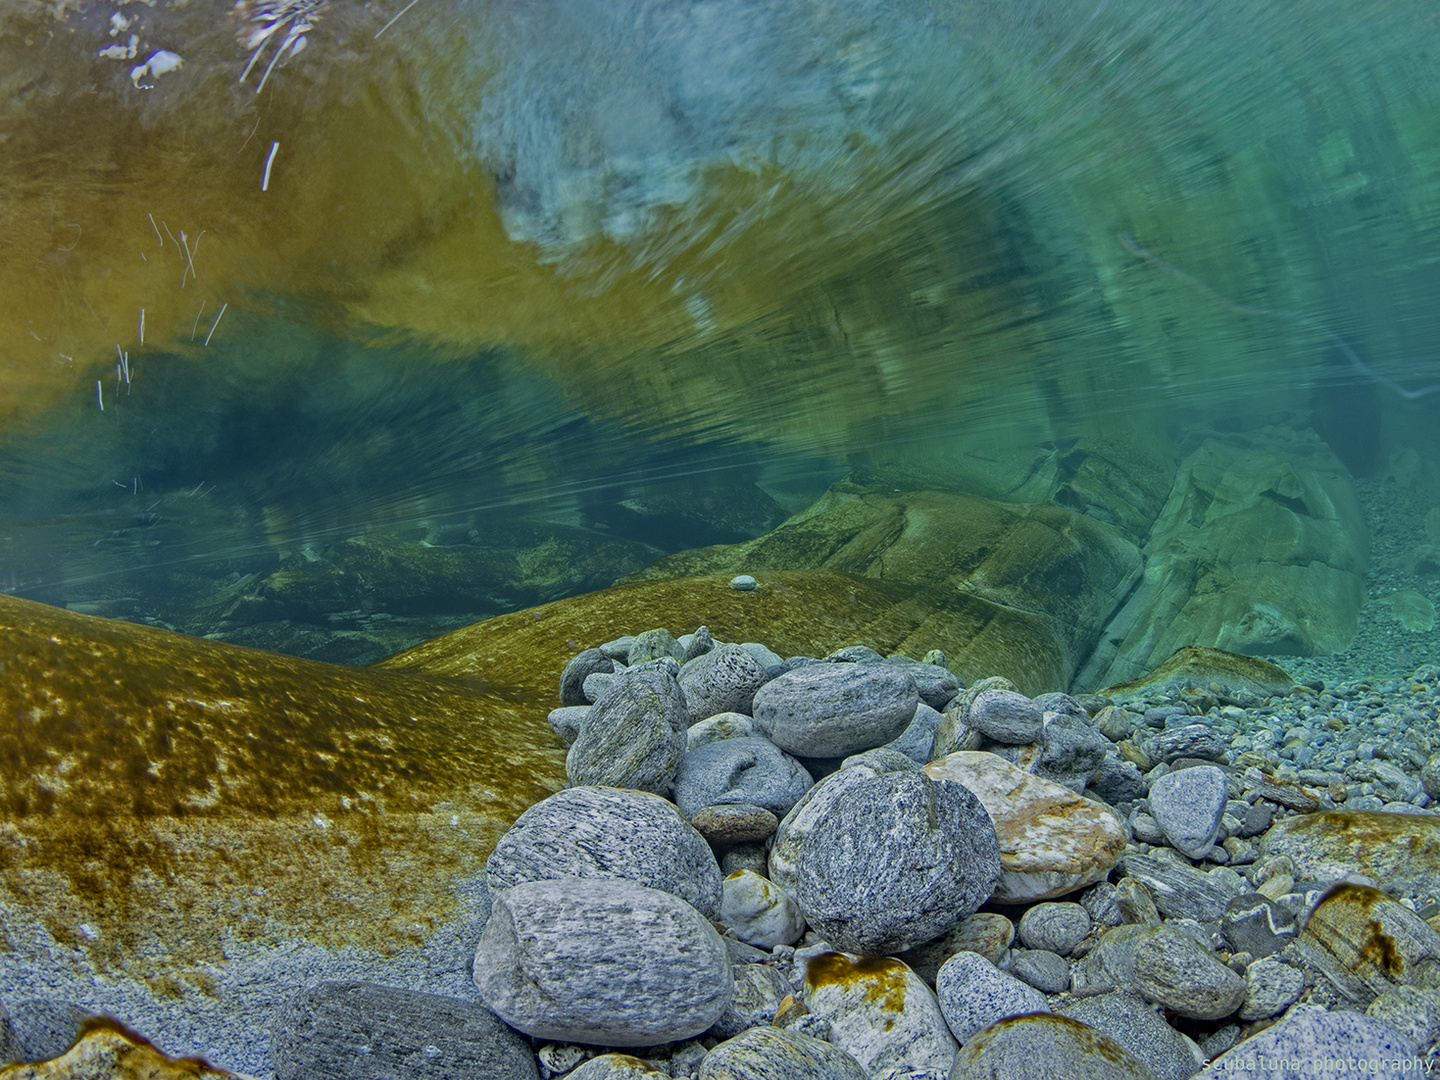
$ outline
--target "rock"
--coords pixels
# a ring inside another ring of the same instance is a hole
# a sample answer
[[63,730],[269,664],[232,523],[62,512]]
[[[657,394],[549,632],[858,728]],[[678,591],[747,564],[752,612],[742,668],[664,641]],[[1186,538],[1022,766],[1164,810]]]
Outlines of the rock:
[[674,798],[682,813],[690,817],[704,807],[725,804],[744,804],[761,806],[780,818],[788,813],[813,784],[812,776],[801,764],[768,740],[759,738],[733,738],[705,744],[684,754],[674,776]]
[[943,718],[942,714],[922,700],[917,707],[913,718],[903,732],[883,748],[898,751],[920,764],[926,763],[930,758],[936,731]]
[[1072,975],[1072,984],[1076,992],[1096,993],[1111,991],[1133,991],[1135,947],[1151,926],[1127,923],[1110,929],[1099,937],[1094,948],[1075,966]]
[[1151,784],[1149,796],[1151,812],[1170,845],[1193,859],[1202,859],[1212,850],[1219,831],[1228,796],[1226,775],[1215,766],[1199,766],[1164,774]]
[[1012,951],[1008,969],[1015,977],[1044,994],[1054,995],[1066,992],[1071,986],[1071,972],[1068,964],[1060,955],[1047,950],[1021,949]]
[[1259,892],[1241,894],[1228,904],[1221,918],[1221,932],[1233,952],[1246,952],[1258,959],[1270,956],[1277,952],[1296,936],[1297,928],[1295,916]]
[[1136,940],[1133,955],[1133,986],[1146,999],[1162,1005],[1183,1017],[1205,1020],[1214,1020],[1234,1013],[1245,995],[1246,983],[1193,938],[1167,926],[1145,929]]
[[566,773],[573,785],[623,787],[666,795],[685,752],[686,734],[690,721],[678,684],[672,676],[656,668],[618,674],[609,688],[597,699],[566,759]]
[[838,1046],[797,1032],[771,1027],[756,1027],[715,1047],[702,1062],[698,1080],[870,1080],[868,1072],[855,1059]]
[[99,1018],[94,1012],[68,1002],[32,998],[16,1000],[11,998],[3,1027],[6,1033],[13,1036],[13,1044],[4,1060],[37,1062],[62,1056],[78,1039],[88,1023]]
[[737,575],[731,579],[730,586],[733,590],[744,592],[751,592],[756,591],[759,587],[759,583],[753,576],[746,574]]
[[1038,740],[1044,728],[1043,712],[1030,698],[1013,691],[996,689],[983,692],[972,701],[963,715],[963,722],[970,728],[997,742],[1009,744],[1029,744]]
[[611,657],[598,649],[586,649],[575,655],[564,667],[559,684],[559,697],[562,708],[589,705],[591,700],[584,694],[583,686],[587,677],[594,673],[611,674],[616,668]]
[[1228,762],[1229,750],[1227,742],[1206,725],[1196,723],[1168,729],[1145,741],[1144,748],[1146,756],[1153,762],[1169,764],[1183,758],[1207,760],[1224,764]]
[[1318,1009],[1293,1010],[1277,1024],[1245,1040],[1213,1061],[1196,1080],[1226,1080],[1237,1075],[1262,1075],[1268,1080],[1314,1080],[1317,1062],[1363,1062],[1368,1070],[1370,1062],[1402,1062],[1414,1058],[1415,1046],[1386,1023],[1352,1012],[1328,1012]]
[[1124,923],[1151,926],[1160,925],[1162,920],[1149,887],[1140,878],[1126,875],[1115,887],[1115,897],[1120,921]]
[[1111,812],[1060,785],[1031,775],[990,753],[960,751],[925,766],[922,772],[935,778],[953,780],[974,792],[994,822],[1001,849],[1001,876],[993,897],[997,902],[1015,903],[1054,898],[1101,880],[1117,862],[1126,842],[1125,829]]
[[1068,1000],[1057,1006],[1056,1012],[1082,1022],[1116,1041],[1149,1069],[1155,1080],[1187,1080],[1204,1066],[1204,1055],[1198,1051],[1194,1043],[1170,1026],[1156,1011],[1154,1006],[1133,992],[1124,991]]
[[887,743],[902,733],[913,718],[920,698],[913,682],[900,670],[887,665],[839,662],[796,669],[766,683],[755,693],[754,716],[759,723],[769,726],[774,744],[791,753],[811,757],[841,757]]
[[1208,690],[1213,685],[1227,696],[1251,695],[1255,698],[1282,697],[1290,693],[1296,684],[1280,666],[1258,658],[1206,647],[1186,646],[1178,649],[1166,659],[1132,681],[1103,688],[1100,693],[1118,706],[1151,699],[1174,699],[1187,690]]
[[547,717],[550,727],[567,747],[573,744],[585,722],[592,706],[588,704],[567,706],[551,710]]
[[748,870],[764,877],[769,872],[768,859],[769,853],[762,844],[745,844],[726,849],[721,858],[721,867],[722,875],[727,876],[741,870]]
[[597,1052],[592,1048],[573,1044],[551,1043],[540,1048],[536,1054],[542,1080],[549,1080],[570,1072],[595,1056]]
[[898,954],[896,958],[905,963],[929,985],[934,985],[940,967],[953,956],[963,952],[976,953],[992,964],[997,964],[1006,953],[1014,939],[1014,926],[1006,916],[991,912],[978,912],[964,918],[954,927],[939,937]]
[[722,1040],[732,1038],[746,1030],[771,1023],[783,998],[791,993],[791,986],[776,970],[774,966],[762,962],[733,965],[734,993],[727,1009],[707,1033],[707,1037]]
[[690,822],[706,840],[715,845],[726,846],[763,841],[775,833],[779,824],[779,817],[763,807],[747,804],[708,806],[696,812]]
[[862,764],[878,774],[894,772],[911,772],[918,771],[922,763],[916,761],[901,752],[885,747],[881,747],[852,755],[842,760],[839,768],[844,769]]
[[975,1034],[959,1051],[950,1080],[1155,1080],[1147,1068],[1116,1041],[1074,1018],[1043,1013],[1006,1018]]
[[[234,1080],[236,1074],[211,1067],[203,1059],[193,1058],[176,1059],[168,1057],[141,1036],[109,1018],[98,1018],[88,1023],[77,1042],[60,1056],[41,1062],[0,1067],[0,1076],[8,1080],[160,1080]],[[526,1074],[516,1073],[517,1080]]]
[[277,1013],[271,1029],[271,1060],[277,1080],[387,1080],[399,1074],[417,1079],[462,1080],[473,1076],[538,1077],[531,1045],[500,1022],[489,1010],[473,1002],[362,982],[324,982],[301,991]]
[[1022,917],[1018,929],[1020,939],[1028,948],[1049,950],[1062,956],[1069,955],[1088,934],[1092,925],[1089,913],[1079,903],[1067,901],[1041,903],[1029,908]]
[[1104,762],[1110,745],[1104,736],[1087,722],[1061,717],[1046,726],[1041,738],[1040,753],[1028,766],[1035,775],[1062,785],[1079,794],[1084,792],[1096,772]]
[[673,895],[623,880],[563,879],[519,884],[494,896],[492,912],[474,956],[474,980],[486,1004],[509,1025],[534,1037],[618,1047],[656,1045],[688,1038],[707,1029],[724,1013],[732,994],[731,966],[724,944],[708,921],[693,908]]
[[792,945],[805,933],[806,923],[798,905],[785,891],[758,874],[748,871],[739,871],[724,878],[719,920],[734,930],[738,940],[761,948],[772,949],[779,945]]
[[1366,1016],[1384,1022],[1415,1044],[1417,1054],[1423,1058],[1440,1043],[1440,992],[1399,985],[1384,992],[1368,1005],[1365,1011]]
[[957,1047],[934,993],[900,961],[886,957],[865,959],[832,951],[809,960],[805,976],[805,1002],[810,1011],[830,1023],[831,1041],[855,1058],[874,1077],[900,1067],[935,1070],[944,1075],[952,1067]]
[[1047,1001],[1041,993],[1012,976],[998,970],[992,962],[973,952],[960,952],[949,958],[936,975],[935,988],[942,1013],[954,1037],[963,1044],[979,1031],[1004,1018],[1031,1013],[1050,1011]]
[[586,1060],[573,1071],[565,1074],[566,1080],[657,1080],[670,1077],[670,1073],[653,1064],[631,1055],[616,1053],[606,1053]]
[[625,663],[631,667],[661,658],[670,658],[678,661],[684,657],[684,649],[667,629],[658,628],[636,635],[630,646]]
[[1118,887],[1106,881],[1102,881],[1083,892],[1079,897],[1079,902],[1090,917],[1093,924],[1099,927],[1107,927],[1119,925],[1122,920],[1121,903]]
[[1317,971],[1345,1000],[1363,1008],[1379,995],[1399,984],[1440,990],[1440,934],[1414,912],[1378,889],[1343,882],[1329,889],[1315,906],[1297,939],[1281,956]]
[[703,625],[691,634],[683,635],[676,641],[684,650],[681,660],[682,666],[692,660],[709,652],[717,646],[708,627]]
[[739,713],[728,712],[716,714],[692,724],[687,733],[686,752],[710,743],[737,738],[767,737],[767,732],[749,716]]
[[1269,1019],[1282,1013],[1298,1000],[1305,986],[1305,976],[1299,969],[1276,959],[1258,959],[1247,965],[1244,979],[1245,993],[1238,1011],[1238,1019],[1247,1022]]
[[604,787],[577,787],[558,792],[527,810],[497,844],[486,863],[486,881],[492,896],[521,883],[564,878],[624,879],[680,897],[708,918],[718,914],[721,895],[721,873],[707,842],[668,801],[646,792]]
[[753,656],[739,645],[720,645],[683,665],[678,681],[689,713],[696,720],[723,713],[751,714],[755,692],[766,682],[766,671]]
[[1202,922],[1214,922],[1220,920],[1227,906],[1239,893],[1238,889],[1209,874],[1179,863],[1150,856],[1130,855],[1124,859],[1124,872],[1146,886],[1158,911],[1168,918],[1192,919]]
[[999,871],[999,850],[991,820],[976,797],[966,787],[917,772],[839,780],[851,773],[869,773],[863,767],[837,774],[826,781],[835,796],[800,804],[782,823],[772,851],[771,878],[794,897],[814,931],[840,949],[865,954],[895,953],[938,936],[991,897]]
[[1325,810],[1278,820],[1259,843],[1262,857],[1286,855],[1293,861],[1297,878],[1323,882],[1333,881],[1358,873],[1381,883],[1396,895],[1418,899],[1440,895],[1440,817],[1392,813],[1381,811]]
[[960,679],[946,668],[942,652],[939,664],[928,661],[916,661],[904,656],[887,657],[884,662],[895,665],[905,672],[916,686],[921,702],[938,713],[942,712],[963,688]]

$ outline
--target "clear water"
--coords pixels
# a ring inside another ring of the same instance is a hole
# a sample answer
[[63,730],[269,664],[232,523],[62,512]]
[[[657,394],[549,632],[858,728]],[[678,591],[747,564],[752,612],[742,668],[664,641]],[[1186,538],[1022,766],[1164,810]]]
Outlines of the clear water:
[[[1019,501],[1064,500],[1063,478],[1027,486],[1014,478],[1084,439],[1145,441],[1282,424],[1317,431],[1361,485],[1371,511],[1416,531],[1440,498],[1440,244],[1440,14],[1423,2],[1097,0],[995,3],[570,0],[537,4],[446,1],[57,4],[11,0],[0,21],[0,586],[18,596],[356,663],[488,615],[600,584],[666,552],[760,534],[854,467],[882,466],[918,482]],[[559,529],[624,542],[584,577],[445,600],[388,580],[259,633],[225,601],[290,559],[318,561],[353,538],[512,551]],[[1390,627],[1353,665],[1421,662],[1434,641]],[[1373,570],[1385,587],[1437,592],[1401,553]],[[361,630],[362,643],[326,645],[328,635]]]

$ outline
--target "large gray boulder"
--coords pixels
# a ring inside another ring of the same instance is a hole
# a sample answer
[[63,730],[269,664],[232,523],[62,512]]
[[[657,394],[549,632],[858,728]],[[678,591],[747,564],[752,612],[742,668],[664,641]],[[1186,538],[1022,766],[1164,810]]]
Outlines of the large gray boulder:
[[772,877],[795,898],[810,925],[837,949],[865,955],[881,955],[901,951],[939,936],[990,898],[1000,874],[1000,853],[994,825],[978,799],[964,786],[914,771],[851,779],[845,776],[858,768],[831,777],[836,796],[802,803],[782,824],[773,849],[783,857],[779,868],[772,857]]
[[302,990],[279,1011],[273,1023],[270,1052],[276,1080],[390,1080],[402,1076],[410,1080],[539,1080],[536,1062],[529,1044],[499,1021],[493,1013],[477,1003],[362,982],[326,982]]
[[474,958],[474,980],[486,1005],[512,1027],[538,1038],[616,1047],[656,1045],[686,1039],[705,1031],[723,1015],[733,996],[731,964],[724,942],[707,919],[678,897],[622,879],[604,880],[565,878],[521,884],[497,894]]
[[693,719],[698,721],[720,713],[731,712],[750,714],[754,695],[767,679],[765,668],[750,652],[736,644],[723,644],[689,661],[682,668],[678,681],[688,709]]
[[669,801],[649,793],[608,787],[578,787],[560,791],[525,811],[495,846],[486,864],[486,881],[492,895],[524,882],[572,877],[599,879],[621,878],[680,897],[709,919],[718,916],[723,877],[709,844]]
[[838,662],[812,665],[792,670],[765,684],[755,694],[753,709],[756,720],[770,728],[772,741],[789,753],[810,757],[841,757],[885,744],[901,734],[913,718],[920,699],[915,684],[901,668],[887,664]]
[[566,772],[571,784],[622,787],[667,794],[684,751],[690,718],[676,679],[662,668],[648,668],[618,674],[594,703],[566,757]]
[[703,745],[687,752],[681,760],[673,782],[675,802],[687,818],[705,807],[724,804],[747,804],[761,806],[780,817],[786,815],[813,784],[812,777],[802,764],[768,740],[761,738],[733,738]]
[[869,1074],[853,1057],[837,1046],[803,1034],[769,1026],[753,1028],[715,1047],[702,1062],[698,1080],[869,1080]]

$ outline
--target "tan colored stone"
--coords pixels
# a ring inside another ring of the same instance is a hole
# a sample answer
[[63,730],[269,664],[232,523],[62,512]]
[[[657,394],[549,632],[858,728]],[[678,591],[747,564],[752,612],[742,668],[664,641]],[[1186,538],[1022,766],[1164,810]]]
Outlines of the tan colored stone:
[[1356,873],[1381,883],[1394,894],[1427,901],[1440,895],[1440,817],[1375,811],[1325,810],[1288,817],[1276,822],[1260,841],[1260,857],[1288,856],[1293,863],[1296,880],[1335,881]]
[[1431,990],[1440,989],[1440,934],[1414,912],[1383,892],[1366,886],[1343,883],[1330,890],[1315,907],[1296,943],[1299,955],[1349,1001],[1363,1008],[1379,995],[1399,985]]
[[1001,851],[1001,877],[992,899],[1000,903],[1016,903],[1052,899],[1101,880],[1117,862],[1127,840],[1124,828],[1110,811],[1060,785],[1035,776],[988,752],[960,751],[925,766],[923,771],[934,778],[957,781],[974,792],[994,820]]
[[0,1068],[0,1077],[4,1080],[204,1080],[210,1078],[233,1080],[250,1080],[242,1075],[215,1068],[200,1058],[173,1059],[167,1056],[142,1037],[111,1020],[97,1019],[88,1023],[78,1041],[62,1055],[44,1062],[15,1064]]

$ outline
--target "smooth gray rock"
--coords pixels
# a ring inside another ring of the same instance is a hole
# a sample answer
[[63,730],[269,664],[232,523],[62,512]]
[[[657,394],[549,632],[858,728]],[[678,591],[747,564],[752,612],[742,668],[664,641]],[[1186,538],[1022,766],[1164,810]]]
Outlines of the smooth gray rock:
[[971,701],[963,719],[966,726],[999,743],[1021,745],[1036,742],[1044,730],[1043,711],[1029,698],[1013,690],[991,689],[981,693]]
[[1155,1080],[1147,1068],[1115,1040],[1073,1018],[1045,1013],[1033,1013],[999,1021],[973,1036],[960,1050],[949,1080]]
[[678,681],[690,714],[695,721],[726,712],[751,713],[755,693],[766,681],[766,670],[750,653],[739,645],[724,643],[690,661],[682,667]]
[[486,882],[491,895],[525,882],[563,878],[624,879],[677,896],[711,919],[718,914],[722,888],[722,874],[710,847],[702,835],[683,818],[672,803],[650,793],[607,787],[577,787],[560,791],[526,810],[498,842],[486,862]]
[[1041,737],[1041,753],[1031,769],[1037,776],[1054,781],[1078,793],[1085,792],[1091,778],[1104,763],[1110,745],[1105,736],[1086,722],[1066,716],[1047,724]]
[[653,668],[618,674],[594,704],[566,758],[566,774],[573,785],[613,786],[667,794],[684,753],[690,720],[677,681],[666,672]]
[[944,666],[900,656],[886,658],[885,662],[905,672],[916,686],[921,702],[941,713],[960,692],[962,688],[961,680]]
[[901,734],[913,718],[920,698],[914,684],[903,671],[886,664],[838,662],[812,665],[787,672],[762,686],[754,695],[754,717],[771,728],[773,742],[791,754],[812,757],[841,757],[885,744]]
[[1059,1005],[1055,1011],[1086,1024],[1115,1040],[1148,1068],[1156,1080],[1187,1080],[1204,1067],[1204,1056],[1198,1053],[1193,1043],[1172,1027],[1158,1014],[1152,1005],[1133,992],[1117,992],[1085,998],[1072,999]]
[[727,804],[746,804],[760,806],[780,817],[786,815],[813,784],[812,776],[799,762],[768,740],[759,738],[734,738],[702,745],[684,754],[673,780],[675,802],[687,817],[708,806]]
[[763,963],[749,963],[733,965],[734,993],[730,1004],[708,1033],[711,1037],[722,1040],[732,1038],[744,1031],[770,1023],[782,999],[793,992],[789,983],[774,967]]
[[1219,920],[1230,901],[1239,894],[1239,889],[1226,884],[1206,873],[1185,865],[1151,856],[1133,855],[1124,858],[1122,865],[1125,873],[1143,883],[1148,889],[1159,912],[1168,918],[1187,918],[1202,922],[1214,922]]
[[1267,958],[1254,961],[1247,965],[1244,979],[1245,993],[1238,1011],[1238,1019],[1245,1022],[1268,1019],[1279,1015],[1298,1000],[1305,986],[1305,977],[1302,971],[1277,959]]
[[362,982],[326,982],[304,989],[280,1009],[273,1022],[269,1056],[278,1080],[469,1080],[539,1080],[536,1062],[529,1043],[504,1025],[492,1012],[477,1003]]
[[[1296,1009],[1275,1025],[1247,1039],[1215,1060],[1198,1076],[1198,1080],[1229,1080],[1238,1075],[1264,1076],[1265,1080],[1315,1080],[1317,1063],[1347,1061],[1366,1063],[1414,1059],[1415,1044],[1385,1023],[1353,1012],[1328,1012],[1317,1009]],[[1256,1070],[1255,1063],[1263,1061],[1268,1067]],[[1367,1075],[1386,1075],[1378,1070]],[[1423,1075],[1419,1067],[1412,1075]]]
[[698,1080],[870,1080],[866,1071],[854,1058],[837,1046],[798,1032],[767,1026],[751,1029],[715,1047],[702,1062]]
[[1120,758],[1113,750],[1107,750],[1105,757],[1091,778],[1087,791],[1113,805],[1135,801],[1147,797],[1148,787],[1143,775],[1134,763]]
[[1151,785],[1149,795],[1151,813],[1171,846],[1194,859],[1202,859],[1211,851],[1219,831],[1228,796],[1227,780],[1223,771],[1216,766],[1198,766],[1172,772],[1159,777]]
[[1161,1005],[1184,1017],[1203,1020],[1215,1020],[1235,1012],[1245,996],[1246,982],[1192,937],[1167,926],[1146,929],[1136,941],[1133,956],[1132,986],[1146,999]]
[[943,719],[943,714],[922,701],[917,706],[913,718],[903,732],[893,740],[885,745],[884,749],[897,750],[922,765],[929,761],[935,738],[935,733]]
[[1246,893],[1237,897],[1226,907],[1221,920],[1221,929],[1227,943],[1233,952],[1247,952],[1257,959],[1270,956],[1277,952],[1296,936],[1298,928],[1295,916],[1281,907],[1268,897],[1259,893]]
[[616,1047],[657,1045],[689,1038],[709,1028],[727,1009],[734,989],[729,957],[723,941],[707,919],[678,897],[622,879],[564,879],[524,883],[499,893],[475,954],[474,980],[485,1003],[509,1025],[535,1037]]
[[686,733],[686,752],[706,744],[736,738],[766,737],[767,733],[752,717],[739,713],[727,712],[713,715],[692,724]]
[[631,666],[662,658],[669,658],[679,661],[684,655],[684,649],[668,630],[660,627],[637,635],[631,644],[625,662]]
[[573,745],[590,712],[592,705],[584,705],[564,706],[551,710],[547,717],[547,721],[552,729],[567,747]]
[[963,1044],[977,1032],[1006,1017],[1051,1010],[1043,994],[1013,976],[1001,971],[987,959],[973,952],[959,952],[941,966],[935,977],[935,988],[943,1015],[956,1039]]
[[561,707],[588,705],[592,699],[586,696],[583,688],[586,678],[592,674],[599,673],[608,675],[615,670],[614,660],[599,649],[586,649],[574,656],[563,669],[559,685],[559,696]]
[[791,894],[816,932],[842,951],[871,955],[895,953],[938,937],[989,899],[999,878],[999,846],[992,820],[974,794],[960,784],[910,772],[867,777],[843,785],[843,797],[827,799],[803,822],[795,814],[783,821],[774,850],[784,850],[787,827],[805,832],[793,849],[793,874],[789,880],[773,879]]
[[1106,991],[1132,991],[1133,985],[1135,948],[1149,927],[1138,924],[1122,924],[1101,935],[1094,949],[1077,964],[1072,975],[1073,989],[1090,993]]
[[1047,950],[1062,956],[1068,956],[1089,933],[1092,923],[1090,915],[1080,903],[1069,901],[1056,901],[1037,904],[1027,910],[1021,919],[1017,928],[1020,939],[1027,948]]
[[1012,951],[1009,967],[1010,973],[1023,982],[1044,994],[1053,995],[1066,992],[1070,988],[1071,974],[1069,966],[1065,959],[1052,951],[1032,949],[1021,949]]
[[839,768],[844,769],[859,765],[867,766],[878,774],[917,771],[922,765],[903,753],[887,746],[864,751],[850,756],[842,760]]

